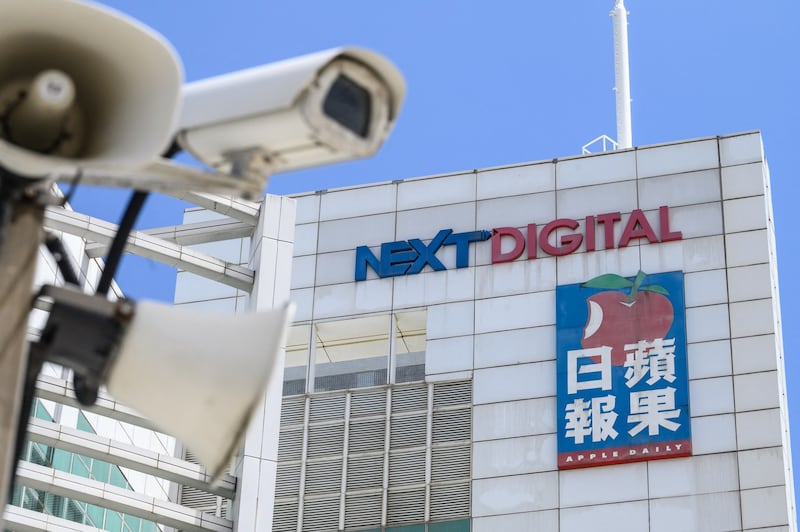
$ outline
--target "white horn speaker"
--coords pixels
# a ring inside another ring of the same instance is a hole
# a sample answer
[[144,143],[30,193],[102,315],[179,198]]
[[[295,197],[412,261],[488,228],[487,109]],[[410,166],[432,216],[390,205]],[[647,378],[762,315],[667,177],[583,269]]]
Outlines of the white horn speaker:
[[266,312],[232,315],[211,314],[142,300],[136,306],[136,311],[110,369],[107,386],[110,393],[148,418],[158,427],[182,441],[207,468],[215,479],[225,473],[244,435],[251,416],[264,396],[266,385],[276,371],[282,371],[286,329],[293,315],[294,307],[290,302],[281,308]]
[[139,164],[156,159],[171,143],[176,127],[183,76],[180,61],[171,46],[164,38],[135,20],[104,7],[71,0],[0,0],[0,166],[21,176],[42,177],[57,171],[71,171],[94,164]]

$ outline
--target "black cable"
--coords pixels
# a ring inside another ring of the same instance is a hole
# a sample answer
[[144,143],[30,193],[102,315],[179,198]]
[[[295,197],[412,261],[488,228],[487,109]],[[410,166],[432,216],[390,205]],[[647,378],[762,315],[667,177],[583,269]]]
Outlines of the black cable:
[[[134,191],[119,226],[105,261],[105,265],[97,288],[96,293],[102,295],[107,295],[117,269],[129,235],[138,216],[149,193],[142,191]],[[171,159],[183,150],[175,139],[164,153],[162,157]]]
[[140,191],[136,190],[132,195],[119,226],[105,261],[105,265],[95,293],[102,295],[107,295],[117,269],[126,244],[128,237],[149,193],[145,191]]
[[184,150],[177,141],[178,140],[173,139],[172,143],[161,156],[167,159],[171,159]]
[[79,278],[71,262],[61,239],[53,234],[48,234],[45,240],[45,245],[53,257],[64,279],[65,283],[79,286],[80,282]]
[[83,175],[83,170],[79,168],[77,172],[70,184],[70,188],[66,194],[62,199],[62,206],[70,202],[80,183],[82,179]]

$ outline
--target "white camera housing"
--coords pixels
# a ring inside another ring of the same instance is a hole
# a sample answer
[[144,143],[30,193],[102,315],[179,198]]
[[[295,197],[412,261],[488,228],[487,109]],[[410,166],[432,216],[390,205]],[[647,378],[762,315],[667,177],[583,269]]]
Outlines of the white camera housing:
[[237,173],[237,165],[244,162],[249,170],[269,174],[370,156],[378,150],[392,129],[405,95],[405,82],[399,70],[383,56],[363,48],[345,47],[320,52],[187,84],[183,90],[183,106],[177,138],[181,146],[199,160],[219,171]]

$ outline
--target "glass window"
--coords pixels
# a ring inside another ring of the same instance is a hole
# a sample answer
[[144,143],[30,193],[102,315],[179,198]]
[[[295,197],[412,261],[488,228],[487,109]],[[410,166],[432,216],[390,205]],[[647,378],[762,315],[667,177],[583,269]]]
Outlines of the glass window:
[[449,521],[445,522],[431,523],[428,526],[428,532],[470,532],[471,527],[470,524],[470,520],[466,519],[466,520]]
[[139,532],[141,523],[141,519],[137,517],[129,515],[124,515],[123,518],[124,522],[130,529],[134,531]]
[[285,362],[283,386],[283,395],[295,395],[304,394],[306,390],[306,376],[309,357],[310,324],[290,327],[287,337],[286,358]]
[[122,528],[122,515],[117,512],[113,511],[107,511],[106,513],[104,526],[102,528],[108,531],[120,531]]
[[425,355],[427,314],[426,310],[400,313],[395,315],[395,383],[422,381],[425,377]]
[[48,456],[49,448],[43,445],[36,443],[29,443],[27,460],[38,465],[49,467],[50,463]]
[[141,527],[140,532],[159,532],[159,529],[155,523],[151,521],[142,520],[141,522],[142,526]]
[[89,519],[86,524],[97,527],[97,528],[101,528],[103,523],[104,517],[106,510],[98,505],[87,504],[87,512]]
[[22,507],[26,509],[33,510],[39,512],[44,512],[44,506],[43,497],[40,496],[40,492],[31,488],[25,488],[23,492],[23,502]]
[[65,519],[78,523],[83,523],[84,521],[85,511],[82,505],[84,504],[69,498],[65,514]]
[[42,420],[52,422],[55,420],[49,413],[40,399],[36,399],[34,407],[34,414],[36,418]]
[[129,489],[129,486],[126,478],[121,471],[119,467],[112,465],[110,469],[111,474],[110,475],[109,483],[120,488]]
[[11,500],[10,504],[14,506],[21,506],[21,502],[23,497],[23,491],[25,488],[16,484],[13,488]]
[[71,453],[60,449],[54,449],[53,454],[52,463],[52,467],[60,471],[68,472],[70,469]]
[[314,324],[314,352],[315,358],[314,379],[314,391],[318,392],[383,385],[387,383],[389,345],[390,315],[380,315],[330,322],[322,322]]
[[399,526],[386,528],[386,532],[425,532],[425,524],[416,524],[414,525]]
[[49,493],[44,493],[44,500],[46,513],[60,517],[65,517],[66,504],[67,500],[62,496]]
[[77,424],[77,429],[82,431],[87,432],[94,434],[96,433],[88,420],[82,412],[78,410]]
[[101,482],[106,483],[109,481],[109,471],[111,466],[106,462],[99,460],[93,460],[91,466],[91,470],[93,478]]
[[88,465],[91,459],[82,457],[80,455],[74,454],[73,457],[71,470],[70,472],[75,475],[85,478],[89,478],[90,467]]
[[[377,386],[393,383],[416,382],[423,381],[425,376],[425,355],[427,311],[423,309],[395,314],[358,317],[335,321],[325,321],[291,327],[288,334],[283,386],[283,396],[298,395],[308,392],[321,392]],[[308,365],[313,358],[314,364],[310,372]],[[391,379],[387,378],[390,369],[394,372]],[[310,374],[314,383],[306,382]]]

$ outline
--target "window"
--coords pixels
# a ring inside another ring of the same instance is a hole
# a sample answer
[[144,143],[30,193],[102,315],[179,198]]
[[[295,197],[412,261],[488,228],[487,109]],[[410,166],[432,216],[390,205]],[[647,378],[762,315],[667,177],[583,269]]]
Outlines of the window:
[[[156,532],[160,529],[155,523],[76,500],[25,486],[16,485],[14,489],[11,504],[90,526],[114,532]],[[119,466],[81,455],[28,441],[23,459],[35,464],[52,468],[85,478],[89,478],[114,485],[128,490],[132,489]],[[34,403],[32,413],[36,418],[51,422],[55,421],[43,402],[37,398]],[[77,417],[77,429],[94,434],[94,429],[80,410]]]
[[288,395],[360,388],[424,380],[425,370],[426,310],[419,310],[399,313],[356,317],[334,321],[325,321],[296,325],[290,329],[287,342],[283,394]]
[[321,322],[314,325],[315,334],[314,365],[314,392],[319,392],[386,385],[390,349],[389,345],[390,315],[380,315],[330,322]]

